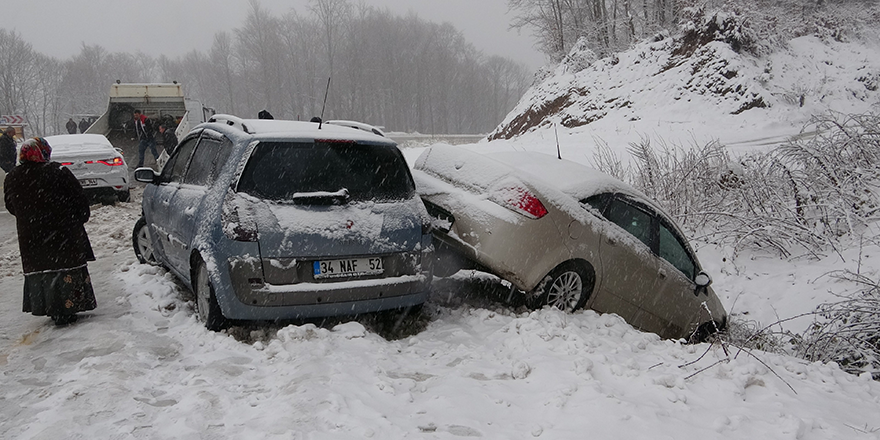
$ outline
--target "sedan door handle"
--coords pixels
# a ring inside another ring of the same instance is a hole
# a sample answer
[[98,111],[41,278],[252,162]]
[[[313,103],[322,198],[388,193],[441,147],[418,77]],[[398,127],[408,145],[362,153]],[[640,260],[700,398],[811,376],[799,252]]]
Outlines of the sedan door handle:
[[665,269],[659,269],[658,273],[661,278],[665,278],[667,277],[667,273]]
[[617,243],[617,239],[612,237],[607,237],[607,240],[608,244],[612,245],[616,245]]

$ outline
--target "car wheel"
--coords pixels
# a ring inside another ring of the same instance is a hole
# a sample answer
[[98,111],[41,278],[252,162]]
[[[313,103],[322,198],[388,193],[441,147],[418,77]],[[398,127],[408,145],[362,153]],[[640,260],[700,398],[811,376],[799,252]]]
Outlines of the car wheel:
[[592,270],[587,270],[573,263],[565,263],[556,268],[548,274],[535,290],[534,296],[537,300],[535,306],[540,307],[548,305],[567,312],[572,312],[584,307],[592,292],[595,278]]
[[219,331],[228,327],[228,323],[223,314],[217,301],[215,291],[210,281],[206,263],[202,259],[198,259],[196,269],[193,286],[195,291],[196,301],[196,308],[200,319],[208,330],[215,331]]
[[117,191],[116,193],[117,201],[122,202],[126,202],[130,201],[130,190],[126,190],[122,191]]
[[159,262],[156,260],[148,226],[144,217],[141,217],[135,224],[132,235],[132,242],[135,253],[140,263],[156,265]]

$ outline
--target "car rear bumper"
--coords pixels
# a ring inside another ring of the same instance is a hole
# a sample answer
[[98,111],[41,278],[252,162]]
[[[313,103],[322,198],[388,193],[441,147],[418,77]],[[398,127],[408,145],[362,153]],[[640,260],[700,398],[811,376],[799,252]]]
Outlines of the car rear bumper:
[[[470,205],[465,209],[444,209],[439,217],[437,207],[447,205],[448,200],[435,201],[423,196],[435,227],[433,237],[444,245],[438,247],[442,251],[444,246],[475,265],[477,269],[490,272],[512,283],[518,288],[525,291],[532,290],[555,266],[571,257],[551,215],[535,220],[520,216],[490,202]],[[548,210],[555,214],[557,209],[549,205]],[[443,252],[438,252],[438,257],[443,258]]]
[[419,305],[426,301],[428,289],[428,284],[424,276],[408,276],[401,279],[384,279],[382,283],[358,281],[335,283],[333,285],[305,283],[293,286],[269,286],[244,292],[236,292],[237,302],[223,312],[228,319],[257,320],[298,319],[351,315]]
[[221,305],[224,316],[230,319],[254,320],[299,319],[366,313],[418,305],[425,302],[430,283],[430,271],[409,275],[403,275],[384,278],[360,279],[329,282],[302,282],[287,284],[270,284],[260,277],[262,273],[256,260],[232,259],[229,264],[230,286],[235,297],[222,301],[219,297],[222,293],[217,291],[218,299],[226,304]]

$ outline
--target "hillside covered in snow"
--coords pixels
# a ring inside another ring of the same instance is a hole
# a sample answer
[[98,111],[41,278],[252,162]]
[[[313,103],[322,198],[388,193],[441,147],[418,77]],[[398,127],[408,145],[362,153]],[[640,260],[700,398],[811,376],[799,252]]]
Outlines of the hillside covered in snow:
[[880,110],[880,47],[870,35],[836,39],[829,36],[805,35],[781,41],[771,39],[760,41],[758,33],[749,27],[747,18],[732,12],[705,12],[701,10],[693,13],[680,34],[659,34],[652,40],[639,43],[630,50],[599,59],[587,46],[577,45],[560,64],[540,71],[535,83],[489,138],[509,139],[546,129],[564,129],[570,135],[586,134],[610,142],[634,142],[645,136],[683,144],[705,142],[714,139],[726,144],[753,141],[762,136],[795,135],[814,114],[827,112],[860,113]]

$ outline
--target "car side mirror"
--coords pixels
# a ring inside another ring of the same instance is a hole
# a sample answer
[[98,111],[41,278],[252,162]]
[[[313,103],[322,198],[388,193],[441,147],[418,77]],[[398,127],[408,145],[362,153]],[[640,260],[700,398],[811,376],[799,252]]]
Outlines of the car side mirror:
[[694,283],[696,284],[698,288],[705,288],[712,284],[712,280],[707,273],[701,271],[694,279]]
[[154,183],[157,179],[157,175],[154,170],[148,167],[143,167],[135,170],[134,175],[136,181],[144,183]]

